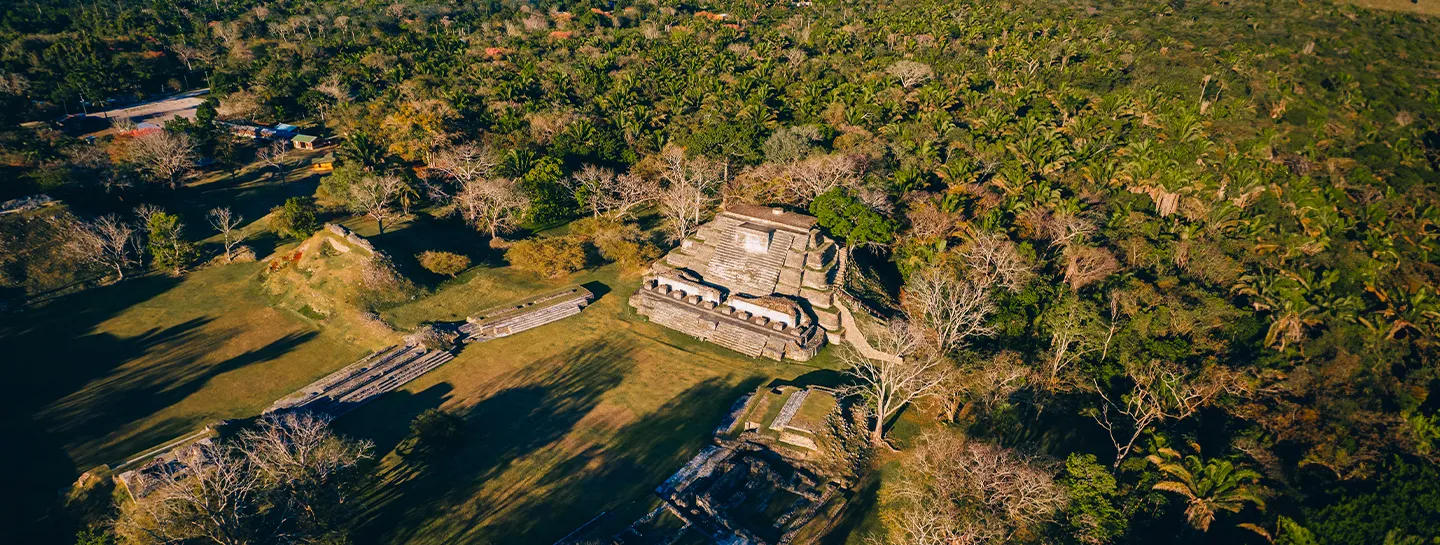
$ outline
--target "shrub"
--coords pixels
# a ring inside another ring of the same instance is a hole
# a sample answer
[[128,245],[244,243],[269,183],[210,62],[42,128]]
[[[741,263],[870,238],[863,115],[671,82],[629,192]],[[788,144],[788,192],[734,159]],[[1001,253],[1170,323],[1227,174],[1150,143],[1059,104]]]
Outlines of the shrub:
[[415,440],[416,448],[423,450],[439,450],[455,445],[462,432],[463,418],[453,413],[436,408],[429,408],[419,415],[411,422],[411,433]]
[[426,251],[416,256],[421,266],[432,273],[453,277],[468,268],[471,260],[466,256],[450,252],[436,251]]
[[506,259],[517,268],[552,278],[583,269],[586,263],[584,248],[579,238],[566,236],[532,239],[515,242],[506,252]]
[[273,232],[283,237],[296,238],[306,238],[320,228],[318,217],[318,208],[313,197],[290,197],[282,205],[272,209],[269,223]]
[[571,227],[572,232],[590,241],[603,259],[618,263],[627,269],[635,269],[659,258],[661,254],[660,249],[649,240],[645,232],[640,229],[638,225],[608,218],[587,218],[574,222]]

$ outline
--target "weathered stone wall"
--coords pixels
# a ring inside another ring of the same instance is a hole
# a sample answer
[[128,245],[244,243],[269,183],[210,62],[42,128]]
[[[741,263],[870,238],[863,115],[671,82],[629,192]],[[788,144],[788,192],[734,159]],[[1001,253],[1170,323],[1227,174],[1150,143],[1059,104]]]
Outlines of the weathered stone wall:
[[[837,245],[817,231],[814,218],[777,209],[741,205],[722,213],[713,221],[701,226],[648,275],[644,285],[629,302],[654,322],[756,358],[809,360],[827,338],[819,328],[834,329],[840,325],[833,308]],[[794,307],[780,308],[766,302],[792,300]]]

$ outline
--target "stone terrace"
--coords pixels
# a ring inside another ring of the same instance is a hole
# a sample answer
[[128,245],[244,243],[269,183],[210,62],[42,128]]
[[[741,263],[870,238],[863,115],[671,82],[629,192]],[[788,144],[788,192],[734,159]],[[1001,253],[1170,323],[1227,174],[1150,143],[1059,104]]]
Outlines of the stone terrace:
[[815,229],[816,218],[775,208],[734,204],[683,242],[652,269],[630,303],[651,321],[756,358],[809,360],[826,340],[823,331],[835,331],[840,323],[833,288],[839,247]]

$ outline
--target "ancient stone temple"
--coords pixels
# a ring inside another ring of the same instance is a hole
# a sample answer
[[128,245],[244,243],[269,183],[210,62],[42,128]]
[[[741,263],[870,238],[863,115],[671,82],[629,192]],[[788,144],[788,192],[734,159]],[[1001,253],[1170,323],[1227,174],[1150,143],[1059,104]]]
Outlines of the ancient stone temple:
[[629,301],[638,311],[654,322],[753,357],[805,361],[814,356],[827,337],[825,333],[840,328],[833,290],[838,249],[834,241],[820,234],[813,217],[776,208],[733,204],[649,270],[640,289]]

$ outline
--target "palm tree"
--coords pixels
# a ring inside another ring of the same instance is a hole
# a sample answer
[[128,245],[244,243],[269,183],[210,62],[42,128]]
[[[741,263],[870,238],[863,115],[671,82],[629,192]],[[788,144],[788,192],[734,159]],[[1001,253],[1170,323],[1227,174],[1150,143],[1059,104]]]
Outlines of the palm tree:
[[366,171],[370,171],[384,162],[384,148],[367,133],[363,132],[357,132],[344,140],[340,150],[341,157],[349,161],[353,161],[363,166]]
[[1195,455],[1181,457],[1177,451],[1169,448],[1162,448],[1146,458],[1170,479],[1154,484],[1153,489],[1173,493],[1184,497],[1187,501],[1186,517],[1191,526],[1203,532],[1207,532],[1220,510],[1238,514],[1249,503],[1263,510],[1265,505],[1259,494],[1263,489],[1256,484],[1262,476],[1253,470],[1235,467],[1231,461],[1222,459],[1205,460]]

